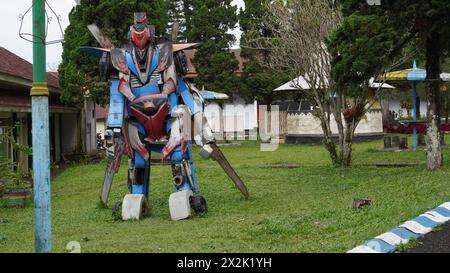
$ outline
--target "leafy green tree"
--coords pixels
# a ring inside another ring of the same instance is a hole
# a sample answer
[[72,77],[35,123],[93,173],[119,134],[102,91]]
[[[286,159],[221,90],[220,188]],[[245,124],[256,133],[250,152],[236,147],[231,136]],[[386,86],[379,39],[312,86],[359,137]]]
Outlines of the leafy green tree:
[[263,21],[265,14],[265,8],[270,0],[244,0],[245,4],[245,9],[241,9],[239,15],[239,23],[242,31],[241,42],[241,57],[245,59],[244,70],[241,81],[242,81],[241,94],[249,101],[257,100],[258,102],[269,106],[275,99],[279,99],[281,94],[276,94],[273,90],[289,80],[289,74],[282,72],[278,72],[263,66],[258,59],[264,58],[269,59],[267,52],[255,49],[246,45],[247,40],[257,37],[271,38],[271,30],[264,25]]
[[239,85],[239,80],[234,73],[238,67],[238,63],[233,53],[229,51],[229,47],[235,42],[235,37],[227,31],[234,28],[237,23],[237,8],[231,4],[232,0],[194,0],[193,5],[193,14],[191,20],[191,29],[188,33],[188,40],[191,42],[203,43],[196,53],[193,62],[196,68],[198,75],[196,82],[199,86],[208,89],[229,94],[238,93]]
[[408,51],[418,50],[424,54],[427,73],[428,121],[427,140],[427,161],[429,170],[435,170],[441,167],[443,163],[442,151],[440,143],[441,97],[439,76],[441,72],[441,64],[448,55],[450,47],[450,26],[449,22],[450,6],[450,0],[389,0],[381,1],[381,5],[368,5],[367,1],[351,0],[342,0],[344,20],[328,43],[336,57],[333,63],[333,69],[332,73],[338,85],[343,86],[360,86],[369,78],[377,75],[388,67],[391,61]]
[[168,11],[169,31],[173,30],[174,23],[177,22],[178,25],[177,42],[181,43],[183,42],[187,42],[187,36],[191,28],[190,24],[192,15],[192,4],[193,0],[167,0],[168,7]]
[[61,89],[62,89],[61,99],[66,103],[74,105],[82,105],[84,101],[84,96],[89,94],[96,103],[105,104],[108,98],[108,83],[102,82],[98,75],[98,59],[84,55],[77,50],[81,46],[99,46],[87,29],[87,25],[95,23],[100,27],[116,46],[126,45],[129,27],[133,22],[133,13],[136,11],[146,11],[150,23],[156,25],[157,35],[166,34],[167,19],[167,4],[165,0],[144,1],[132,0],[81,0],[81,4],[74,7],[69,16],[70,24],[66,30],[63,48],[62,62],[59,68],[60,80]]

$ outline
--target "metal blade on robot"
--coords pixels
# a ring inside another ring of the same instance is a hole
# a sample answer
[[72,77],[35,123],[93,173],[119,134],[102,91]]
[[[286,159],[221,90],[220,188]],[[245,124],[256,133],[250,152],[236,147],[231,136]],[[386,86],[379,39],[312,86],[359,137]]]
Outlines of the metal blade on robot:
[[91,24],[87,26],[89,30],[94,37],[97,41],[103,48],[110,49],[115,48],[115,47],[110,38],[106,36],[96,24]]
[[108,163],[105,172],[104,179],[102,187],[101,196],[101,201],[104,207],[108,207],[108,200],[113,180],[114,176],[118,171],[119,170],[121,157],[123,152],[122,147],[122,143],[119,141],[120,142],[115,145],[115,151],[116,151],[113,158],[108,158]]
[[108,163],[105,173],[104,178],[101,194],[101,201],[104,207],[107,207],[108,205],[108,200],[115,172],[112,167],[113,163],[114,165],[114,160],[110,160]]
[[246,200],[247,199],[249,198],[249,193],[244,183],[225,157],[220,149],[215,143],[211,143],[210,145],[213,150],[212,155],[211,153],[211,158],[219,163],[219,164],[225,172],[244,196]]

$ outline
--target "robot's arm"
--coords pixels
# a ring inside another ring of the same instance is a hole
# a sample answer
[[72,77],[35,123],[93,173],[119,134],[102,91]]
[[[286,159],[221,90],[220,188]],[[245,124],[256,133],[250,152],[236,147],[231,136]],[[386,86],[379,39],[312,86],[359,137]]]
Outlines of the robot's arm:
[[203,147],[208,144],[215,143],[216,140],[213,132],[204,112],[204,105],[205,107],[204,101],[198,89],[192,84],[187,84],[192,92],[194,101],[196,105],[196,108],[200,110],[193,115],[194,129],[194,140],[196,144]]
[[106,133],[105,134],[106,145],[109,158],[112,159],[119,157],[117,149],[122,149],[121,145],[118,144],[124,123],[125,99],[133,101],[134,100],[134,96],[131,91],[129,83],[130,73],[128,68],[123,50],[117,49],[112,49],[109,55],[103,55],[100,61],[100,71],[103,72],[103,76],[107,76],[110,80],[110,99]]
[[194,139],[196,144],[202,147],[200,153],[201,157],[205,159],[212,159],[218,163],[233,182],[247,200],[249,197],[249,193],[246,186],[224,155],[216,143],[216,140],[213,132],[204,114],[204,102],[199,90],[192,84],[187,83],[191,95],[194,101],[196,111],[193,115],[194,125]]

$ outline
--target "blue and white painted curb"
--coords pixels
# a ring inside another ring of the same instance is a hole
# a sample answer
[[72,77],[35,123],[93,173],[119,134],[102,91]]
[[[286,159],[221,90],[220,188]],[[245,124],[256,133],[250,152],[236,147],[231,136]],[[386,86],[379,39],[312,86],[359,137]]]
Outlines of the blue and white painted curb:
[[413,238],[419,238],[432,231],[436,227],[450,220],[450,202],[446,202],[440,206],[404,223],[399,226],[368,241],[361,245],[356,247],[346,253],[390,253],[395,252],[400,244],[404,244]]

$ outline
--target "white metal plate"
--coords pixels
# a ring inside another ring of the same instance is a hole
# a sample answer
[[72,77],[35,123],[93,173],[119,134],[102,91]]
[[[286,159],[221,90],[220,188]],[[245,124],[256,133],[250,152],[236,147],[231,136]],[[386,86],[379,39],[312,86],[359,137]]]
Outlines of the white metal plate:
[[186,190],[177,192],[171,194],[169,198],[169,206],[171,218],[175,221],[190,218],[192,214],[190,204],[190,198],[193,194],[194,193],[190,190]]
[[145,201],[145,196],[141,194],[127,194],[124,198],[122,204],[122,219],[126,221],[129,220],[140,220],[142,217],[142,207]]

